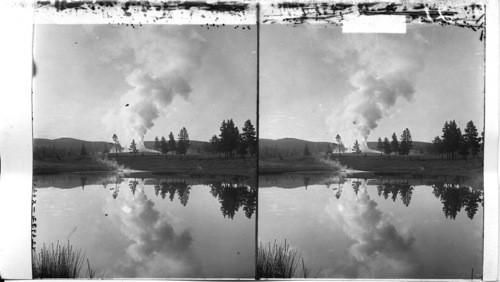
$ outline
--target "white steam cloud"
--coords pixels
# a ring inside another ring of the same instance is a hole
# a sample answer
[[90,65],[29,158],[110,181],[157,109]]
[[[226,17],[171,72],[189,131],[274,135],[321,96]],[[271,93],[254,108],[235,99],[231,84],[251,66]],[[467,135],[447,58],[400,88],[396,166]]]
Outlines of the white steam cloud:
[[343,103],[328,116],[326,122],[333,134],[340,134],[346,147],[350,148],[356,139],[363,148],[367,149],[366,142],[371,131],[376,128],[382,119],[390,115],[396,102],[402,99],[411,101],[415,92],[415,82],[417,74],[423,70],[424,62],[425,40],[417,33],[403,35],[350,35],[346,40],[342,39],[342,47],[337,43],[330,48],[334,62],[347,74],[352,91],[344,98]]
[[422,263],[417,255],[415,238],[410,230],[404,230],[393,224],[394,218],[389,214],[380,211],[375,201],[371,200],[366,190],[366,181],[362,181],[360,192],[356,195],[343,195],[339,201],[331,200],[325,211],[342,227],[344,231],[354,242],[348,250],[348,256],[326,275],[357,278],[365,277],[376,278],[408,278],[417,277],[422,269]]
[[174,29],[160,26],[149,26],[135,31],[124,31],[119,38],[120,45],[110,51],[114,58],[113,62],[122,61],[121,66],[129,73],[126,78],[126,82],[131,89],[122,95],[116,105],[115,109],[108,114],[106,121],[113,131],[116,131],[124,146],[133,139],[135,139],[139,150],[144,151],[143,139],[147,131],[153,127],[157,119],[168,110],[168,107],[176,97],[188,98],[192,90],[191,83],[194,73],[200,68],[203,55],[204,41],[198,33],[178,28]]
[[190,230],[186,229],[182,231],[174,229],[172,224],[173,218],[166,213],[159,211],[154,202],[149,199],[144,191],[144,182],[138,180],[138,188],[134,196],[130,191],[129,184],[132,179],[125,179],[120,186],[120,197],[114,199],[108,196],[107,207],[110,217],[120,229],[121,233],[127,237],[129,245],[125,248],[125,256],[117,258],[111,269],[106,269],[111,277],[142,277],[157,278],[180,277],[202,277],[202,268],[200,260],[195,254],[192,248],[193,239]]

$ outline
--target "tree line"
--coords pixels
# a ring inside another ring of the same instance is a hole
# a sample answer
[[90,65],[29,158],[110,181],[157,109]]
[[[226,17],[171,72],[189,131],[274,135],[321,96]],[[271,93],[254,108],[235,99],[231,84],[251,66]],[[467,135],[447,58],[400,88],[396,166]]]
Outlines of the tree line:
[[399,142],[395,133],[393,133],[391,137],[391,142],[386,136],[383,141],[381,137],[378,138],[377,146],[377,150],[386,155],[390,155],[392,153],[402,155],[406,155],[408,156],[413,148],[413,143],[412,139],[411,134],[407,127],[403,132],[400,137],[400,141]]
[[[256,130],[249,119],[245,122],[241,133],[231,118],[222,122],[219,135],[213,135],[209,142],[208,146],[203,147],[205,152],[209,153],[218,154],[227,158],[231,158],[235,156],[243,157],[248,154],[252,156],[256,155],[257,151],[257,147]],[[177,136],[177,141],[171,131],[168,136],[168,140],[163,136],[160,138],[155,136],[154,146],[154,150],[159,154],[167,155],[169,153],[180,155],[185,155],[190,147],[189,135],[187,130],[184,126]],[[115,146],[115,153],[119,153],[121,147],[117,135],[113,134],[112,138]],[[135,140],[132,141],[128,149],[134,155],[139,152]]]
[[249,153],[251,157],[257,154],[257,142],[255,129],[250,120],[245,121],[241,134],[238,128],[234,123],[232,119],[222,121],[219,135],[213,135],[209,142],[210,142],[209,151],[218,154],[227,158],[231,158],[235,156],[243,157]]
[[436,136],[432,142],[435,153],[445,156],[448,159],[455,159],[456,156],[460,156],[465,159],[466,159],[469,154],[473,157],[478,157],[478,153],[484,150],[484,130],[479,138],[477,129],[472,121],[468,122],[463,134],[461,130],[456,124],[455,119],[451,121],[446,121],[442,130],[443,136]]
[[186,128],[184,126],[180,131],[177,137],[177,141],[175,140],[172,132],[170,132],[168,138],[169,138],[168,142],[164,136],[160,137],[162,138],[155,137],[154,145],[154,149],[158,154],[162,154],[167,155],[170,151],[172,154],[185,155],[190,147],[189,136]]

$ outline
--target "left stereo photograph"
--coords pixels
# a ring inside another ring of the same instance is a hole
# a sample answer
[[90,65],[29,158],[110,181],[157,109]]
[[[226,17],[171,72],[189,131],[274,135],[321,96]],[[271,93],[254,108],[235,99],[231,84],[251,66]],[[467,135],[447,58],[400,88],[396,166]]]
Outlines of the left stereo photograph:
[[218,25],[101,25],[35,24],[33,41],[34,72],[33,81],[33,161],[32,255],[33,278],[255,278],[257,131],[257,34],[255,26]]

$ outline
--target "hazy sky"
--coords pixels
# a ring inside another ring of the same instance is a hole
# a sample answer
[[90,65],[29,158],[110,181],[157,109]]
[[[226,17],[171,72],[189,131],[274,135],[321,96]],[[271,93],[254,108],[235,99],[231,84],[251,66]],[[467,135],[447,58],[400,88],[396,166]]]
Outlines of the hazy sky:
[[190,139],[208,141],[213,134],[218,134],[222,120],[232,118],[240,129],[247,118],[255,125],[256,119],[256,29],[246,30],[229,26],[209,29],[200,26],[150,25],[132,27],[104,25],[37,25],[35,29],[34,56],[37,67],[37,73],[34,82],[34,138],[49,138],[70,137],[88,140],[110,140],[113,133],[117,134],[124,145],[129,143],[131,138],[146,131],[145,140],[153,140],[155,136],[166,136],[171,130],[176,137],[181,127],[187,127]]
[[442,135],[441,130],[445,121],[455,119],[458,125],[463,129],[469,120],[473,120],[480,133],[483,127],[484,44],[479,39],[480,33],[456,27],[426,26],[409,26],[406,34],[342,34],[341,28],[327,28],[316,26],[305,26],[263,25],[261,29],[261,44],[260,138],[273,138],[291,137],[319,141],[333,141],[336,134],[340,133],[343,139],[360,138],[368,133],[368,141],[375,141],[380,137],[389,137],[395,131],[399,139],[404,128],[409,128],[414,141],[430,141],[437,135]]

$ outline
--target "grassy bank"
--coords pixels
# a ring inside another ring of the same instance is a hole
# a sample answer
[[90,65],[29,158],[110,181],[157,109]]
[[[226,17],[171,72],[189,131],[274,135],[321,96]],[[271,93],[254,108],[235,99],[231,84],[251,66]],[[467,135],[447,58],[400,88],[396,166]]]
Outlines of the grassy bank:
[[[85,261],[85,256],[80,249],[73,247],[68,241],[67,245],[51,244],[48,248],[44,243],[41,249],[33,254],[32,269],[32,274],[34,279],[49,278],[81,278],[81,271]],[[89,278],[95,278],[96,271],[91,268],[88,258],[86,261],[87,270],[84,277]]]
[[108,156],[109,161],[106,163],[117,163],[112,166],[97,162],[96,158],[88,157],[71,157],[58,160],[34,160],[34,174],[53,174],[67,172],[111,171],[115,169],[114,165],[121,166],[126,169],[132,170],[147,171],[156,174],[177,174],[181,173],[186,174],[209,175],[237,175],[249,177],[255,176],[256,168],[256,157],[224,159],[213,155],[189,155],[185,156],[171,155],[166,156],[153,154],[138,155],[134,156],[130,154],[119,154],[116,156],[112,154]]
[[[258,249],[257,262],[257,278],[292,278],[296,277],[303,278],[308,278],[310,271],[310,269],[306,267],[303,259],[296,249],[291,249],[286,239],[283,245],[278,245],[275,239],[272,245],[269,243],[264,245],[261,241]],[[297,271],[299,264],[302,266],[301,271]]]
[[[358,156],[353,154],[342,154],[332,156],[348,169],[383,173],[400,173],[436,175],[456,175],[472,177],[483,174],[482,160],[477,158],[464,160],[450,160],[442,159],[438,156],[431,156],[427,155],[406,157],[408,156],[383,156],[376,154],[362,154]],[[299,156],[280,159],[260,159],[259,164],[259,173],[263,174],[274,173],[309,171],[332,171],[332,166],[322,162],[323,156],[311,156],[307,157]]]

